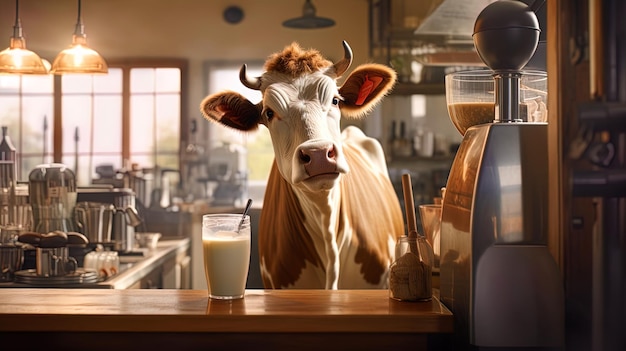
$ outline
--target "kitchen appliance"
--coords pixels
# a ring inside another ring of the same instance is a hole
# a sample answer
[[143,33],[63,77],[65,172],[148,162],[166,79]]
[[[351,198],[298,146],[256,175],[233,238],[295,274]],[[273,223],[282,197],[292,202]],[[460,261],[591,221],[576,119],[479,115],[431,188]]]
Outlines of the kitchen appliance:
[[77,260],[73,257],[69,255],[69,250],[67,246],[61,247],[36,247],[36,275],[44,277],[50,277],[63,276],[75,273],[78,266]]
[[87,237],[90,243],[107,243],[111,242],[112,222],[113,216],[115,209],[114,205],[110,203],[106,203],[87,201],[85,202],[77,202],[74,211],[74,218],[79,231]]
[[117,208],[113,216],[113,233],[112,231],[114,245],[114,249],[122,253],[134,251],[135,245],[135,227],[139,225],[142,221],[134,207],[128,206],[124,208]]
[[451,168],[442,205],[440,276],[440,294],[442,302],[453,312],[455,320],[454,349],[509,348],[524,348],[561,349],[564,345],[564,294],[560,272],[547,247],[547,182],[547,122],[523,122],[520,116],[520,80],[523,75],[522,69],[533,54],[538,43],[539,25],[534,12],[543,1],[537,1],[529,6],[520,1],[500,0],[489,5],[479,14],[474,27],[474,43],[483,61],[493,71],[494,111],[493,122],[471,126],[466,131]]
[[33,231],[44,234],[55,230],[60,230],[64,232],[76,231],[73,219],[73,211],[76,204],[77,194],[76,180],[74,172],[64,164],[60,163],[50,163],[36,166],[29,174],[29,201],[31,205],[34,224]]
[[210,150],[208,161],[208,179],[206,180],[211,194],[211,204],[215,206],[244,206],[247,198],[247,162],[246,149],[240,145],[232,144],[224,144]]
[[[80,187],[78,190],[78,203],[89,202],[105,204],[111,204],[113,208],[108,207],[111,211],[111,239],[112,249],[117,251],[121,254],[133,252],[135,244],[135,229],[143,223],[142,215],[138,211],[136,207],[136,200],[134,190],[127,188],[115,188],[111,185],[96,185],[89,187]],[[140,226],[139,230],[144,230]]]

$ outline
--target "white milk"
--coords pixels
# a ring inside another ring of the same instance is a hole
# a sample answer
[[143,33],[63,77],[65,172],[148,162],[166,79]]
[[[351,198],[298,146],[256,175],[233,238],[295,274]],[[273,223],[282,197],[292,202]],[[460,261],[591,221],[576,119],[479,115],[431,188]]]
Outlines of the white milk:
[[234,232],[225,232],[221,231],[211,235],[210,237],[203,237],[203,243],[205,272],[208,284],[209,296],[213,298],[238,298],[243,297],[248,273],[250,258],[250,236],[242,235],[238,235]]

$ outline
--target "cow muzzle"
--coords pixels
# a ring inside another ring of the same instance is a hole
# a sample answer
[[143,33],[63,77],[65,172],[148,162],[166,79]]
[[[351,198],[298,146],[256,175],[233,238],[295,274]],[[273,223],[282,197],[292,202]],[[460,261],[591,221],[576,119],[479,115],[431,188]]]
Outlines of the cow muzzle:
[[304,170],[306,174],[302,176],[307,179],[323,176],[336,178],[342,173],[346,173],[346,168],[343,164],[341,155],[341,151],[337,146],[332,143],[324,143],[316,142],[301,145],[297,150],[297,160],[299,164]]

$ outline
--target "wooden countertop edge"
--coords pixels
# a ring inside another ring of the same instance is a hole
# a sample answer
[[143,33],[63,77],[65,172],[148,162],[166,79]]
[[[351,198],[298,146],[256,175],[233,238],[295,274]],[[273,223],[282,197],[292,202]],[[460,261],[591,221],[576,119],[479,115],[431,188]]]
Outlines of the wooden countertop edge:
[[401,302],[389,299],[387,290],[246,290],[246,298],[232,302],[209,300],[205,290],[112,290],[90,289],[0,289],[0,331],[31,332],[111,332],[244,333],[452,333],[454,328],[453,314],[435,296],[428,302]]
[[436,316],[386,316],[374,315],[328,316],[280,316],[276,315],[266,316],[218,316],[182,315],[49,315],[2,314],[0,318],[0,331],[21,332],[43,331],[50,332],[154,332],[199,333],[453,333],[453,319]]

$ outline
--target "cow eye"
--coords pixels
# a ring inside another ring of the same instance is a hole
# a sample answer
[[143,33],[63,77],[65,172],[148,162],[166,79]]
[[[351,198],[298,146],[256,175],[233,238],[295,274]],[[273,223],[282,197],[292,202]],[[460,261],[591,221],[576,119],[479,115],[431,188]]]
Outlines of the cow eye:
[[336,106],[339,104],[339,99],[336,97],[334,97],[332,101],[332,104]]
[[264,113],[266,117],[269,120],[267,121],[271,121],[273,119],[274,115],[274,111],[270,109],[266,109]]

